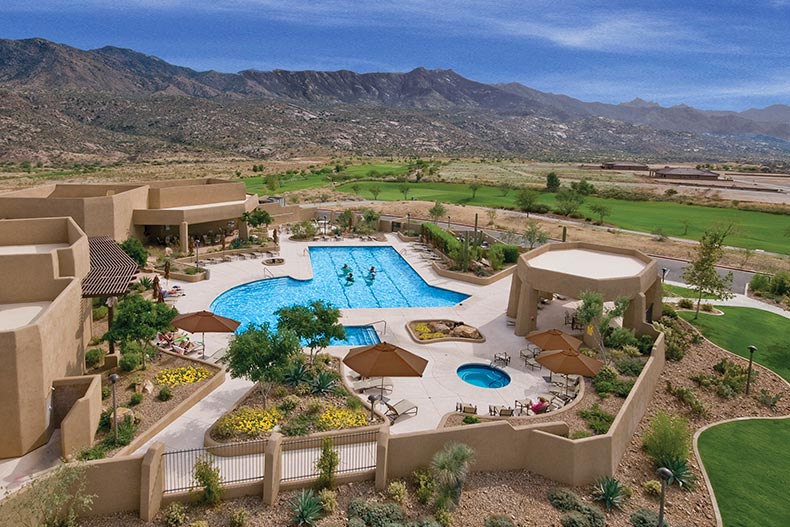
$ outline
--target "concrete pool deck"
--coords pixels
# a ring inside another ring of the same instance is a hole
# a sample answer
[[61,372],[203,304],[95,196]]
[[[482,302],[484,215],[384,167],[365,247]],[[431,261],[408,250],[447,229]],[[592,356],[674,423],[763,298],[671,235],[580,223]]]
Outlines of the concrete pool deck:
[[[440,277],[420,252],[394,235],[387,235],[387,242],[298,242],[282,239],[280,256],[285,259],[285,266],[264,266],[261,259],[241,260],[210,265],[210,280],[196,283],[181,283],[186,295],[177,299],[175,305],[181,313],[207,309],[215,298],[226,290],[244,283],[269,277],[289,276],[299,279],[310,279],[312,275],[308,247],[317,246],[335,247],[344,245],[369,246],[393,246],[428,284],[468,294],[470,298],[455,306],[425,308],[343,309],[341,322],[345,325],[375,325],[379,338],[400,346],[427,359],[429,363],[422,378],[394,378],[394,389],[384,397],[392,401],[407,399],[420,406],[418,416],[403,416],[392,426],[392,433],[403,433],[436,428],[444,414],[454,411],[457,402],[477,405],[479,414],[487,415],[489,404],[513,406],[514,401],[546,392],[549,386],[542,377],[549,371],[525,369],[518,352],[527,346],[525,339],[514,335],[513,326],[508,326],[504,311],[511,281],[505,278],[489,286],[482,286]],[[414,342],[405,328],[409,320],[436,318],[463,321],[478,328],[487,339],[484,343],[449,342],[426,344]],[[456,369],[466,363],[490,363],[494,353],[507,351],[512,359],[509,366],[502,368],[511,376],[512,382],[504,388],[494,389],[481,388],[466,383],[457,376]],[[207,355],[217,358],[227,346],[231,336],[226,334],[206,334]],[[328,347],[328,353],[341,357],[347,353],[349,346]],[[210,396],[212,413],[217,411],[217,398],[224,389],[224,384]],[[193,447],[192,442],[183,437],[178,440],[178,448]],[[194,428],[194,414],[199,413],[200,403],[188,413],[193,415],[189,420]],[[175,436],[166,429],[159,439],[166,440]],[[235,401],[226,401],[229,408]],[[347,376],[354,373],[346,369]]]

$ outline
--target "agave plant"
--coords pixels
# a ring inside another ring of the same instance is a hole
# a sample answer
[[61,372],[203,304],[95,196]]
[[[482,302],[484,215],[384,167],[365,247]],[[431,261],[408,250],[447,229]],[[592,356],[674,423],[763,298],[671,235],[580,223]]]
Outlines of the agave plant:
[[326,371],[323,371],[318,373],[311,383],[311,390],[313,394],[322,395],[332,393],[335,389],[337,382],[336,378],[331,373]]
[[138,281],[139,286],[144,290],[149,290],[153,288],[153,281],[150,277],[146,276],[142,276]]
[[685,459],[674,457],[666,457],[665,459],[661,459],[659,465],[668,468],[672,475],[666,482],[670,485],[677,483],[683,490],[691,490],[695,487],[696,481],[696,477]]
[[593,500],[602,502],[606,510],[610,511],[614,508],[621,509],[627,497],[626,491],[622,485],[617,479],[607,476],[603,476],[596,481],[593,490]]
[[295,525],[301,526],[306,525],[311,527],[315,526],[317,522],[321,517],[323,512],[320,497],[316,495],[312,489],[302,489],[290,503],[290,506],[293,512],[292,521]]
[[308,383],[311,379],[310,371],[304,363],[297,362],[286,372],[283,379],[285,383],[293,387],[303,383]]

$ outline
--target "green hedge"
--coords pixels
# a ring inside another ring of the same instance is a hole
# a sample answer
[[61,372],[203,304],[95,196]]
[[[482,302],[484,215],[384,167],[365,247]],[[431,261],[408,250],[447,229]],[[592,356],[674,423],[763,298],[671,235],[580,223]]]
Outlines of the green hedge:
[[448,255],[453,251],[459,251],[462,249],[462,245],[452,233],[432,223],[422,223],[422,232],[427,242],[435,246],[444,253]]

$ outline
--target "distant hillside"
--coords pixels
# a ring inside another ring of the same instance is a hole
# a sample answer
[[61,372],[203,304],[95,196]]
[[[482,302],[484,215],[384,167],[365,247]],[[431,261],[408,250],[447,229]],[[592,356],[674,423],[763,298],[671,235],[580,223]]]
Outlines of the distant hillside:
[[585,102],[563,95],[542,92],[517,83],[490,85],[464,78],[453,71],[418,68],[404,73],[376,73],[248,70],[237,73],[199,72],[130,50],[110,47],[86,51],[40,39],[0,40],[0,159],[43,159],[152,157],[177,152],[241,154],[259,156],[338,151],[362,154],[413,153],[511,155],[537,158],[590,160],[612,157],[631,157],[646,160],[769,160],[790,158],[790,107],[781,105],[738,112],[703,111],[683,105],[667,108],[638,99],[618,105]]

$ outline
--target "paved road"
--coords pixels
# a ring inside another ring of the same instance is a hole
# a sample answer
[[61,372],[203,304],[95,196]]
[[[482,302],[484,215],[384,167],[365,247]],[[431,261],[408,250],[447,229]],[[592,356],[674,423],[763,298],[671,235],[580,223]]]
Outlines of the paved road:
[[[682,275],[683,271],[688,264],[688,262],[654,256],[654,259],[657,261],[659,268],[668,268],[666,279],[668,281],[683,283]],[[731,289],[732,292],[738,294],[746,294],[746,289],[751,279],[755,273],[743,271],[726,269],[719,267],[716,271],[723,276],[729,272],[733,272],[733,283]]]

